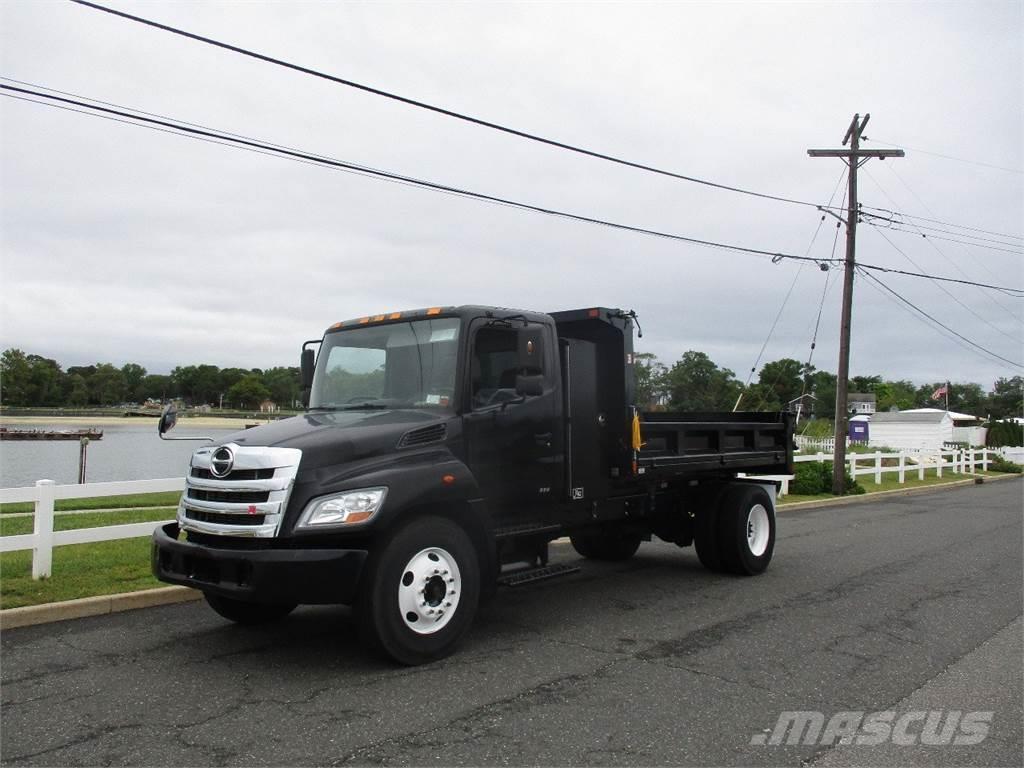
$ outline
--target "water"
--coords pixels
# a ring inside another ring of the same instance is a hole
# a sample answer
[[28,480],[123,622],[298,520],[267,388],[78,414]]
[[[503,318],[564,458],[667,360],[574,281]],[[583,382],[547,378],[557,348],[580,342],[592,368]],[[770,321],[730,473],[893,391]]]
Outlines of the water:
[[[199,441],[165,441],[158,438],[155,422],[102,425],[103,439],[89,442],[86,482],[100,482],[181,477],[185,475],[191,453],[197,448],[210,444]],[[72,484],[78,482],[79,441],[75,440],[61,441],[33,441],[0,441],[0,487],[7,488],[33,485],[38,479],[50,479],[59,484]],[[206,435],[218,438],[239,430],[228,428],[193,427],[186,422],[179,425],[173,434],[177,436],[189,434]],[[85,428],[78,425],[52,424],[12,425],[24,428],[43,429]]]

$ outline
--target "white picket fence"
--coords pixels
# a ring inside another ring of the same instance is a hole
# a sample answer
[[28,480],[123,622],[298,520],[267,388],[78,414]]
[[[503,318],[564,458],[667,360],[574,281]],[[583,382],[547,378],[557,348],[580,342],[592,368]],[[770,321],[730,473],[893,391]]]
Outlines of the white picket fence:
[[34,486],[18,488],[0,489],[0,503],[34,502],[34,531],[30,534],[0,536],[0,552],[32,550],[32,578],[37,579],[50,577],[52,570],[52,553],[55,546],[117,540],[151,535],[155,528],[173,520],[85,528],[54,532],[54,501],[60,499],[76,499],[175,491],[180,493],[184,488],[184,478],[65,485],[57,485],[51,480],[38,480]]
[[[882,484],[882,474],[898,472],[898,483],[904,483],[908,471],[917,474],[919,479],[924,480],[926,470],[935,470],[938,477],[942,477],[944,469],[948,469],[954,474],[974,473],[980,469],[986,472],[989,464],[999,452],[992,449],[972,449],[968,448],[929,452],[921,451],[902,451],[890,453],[877,452],[869,454],[847,454],[847,463],[849,474],[855,479],[859,476],[872,475],[876,484]],[[794,463],[832,461],[832,455],[821,452],[811,455],[799,455],[794,457]],[[896,465],[884,466],[884,459],[897,459]]]

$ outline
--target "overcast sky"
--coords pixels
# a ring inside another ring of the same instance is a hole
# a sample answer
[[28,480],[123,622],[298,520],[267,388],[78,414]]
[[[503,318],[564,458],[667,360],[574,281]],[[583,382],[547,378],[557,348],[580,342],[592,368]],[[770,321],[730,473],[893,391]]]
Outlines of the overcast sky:
[[[795,286],[762,359],[806,358],[826,275],[816,266],[716,250],[486,204],[3,98],[0,102],[0,226],[2,230],[0,348],[16,347],[70,364],[136,361],[158,374],[180,364],[256,367],[297,364],[299,345],[338,320],[405,308],[474,303],[547,311],[601,305],[636,309],[645,333],[638,346],[670,363],[688,349],[701,350],[745,379],[795,278]],[[114,7],[360,82],[574,144],[717,182],[813,202],[828,202],[844,170],[840,159],[809,159],[806,149],[838,147],[854,113],[871,112],[867,147],[904,146],[906,159],[868,162],[860,173],[861,203],[1007,235],[1011,253],[860,226],[859,261],[1015,287],[1024,287],[1020,247],[1024,216],[1024,19],[1021,2],[728,4],[167,3],[109,0]],[[837,227],[811,208],[764,200],[644,173],[476,127],[67,3],[5,1],[0,7],[0,75],[416,177],[628,224],[771,251],[830,258]],[[951,341],[862,278],[855,286],[851,372],[915,380],[992,381],[1021,371]],[[1024,300],[966,286],[879,274],[886,284],[966,337],[1005,358],[1021,362]],[[813,365],[835,372],[838,354],[840,273],[833,269]]]

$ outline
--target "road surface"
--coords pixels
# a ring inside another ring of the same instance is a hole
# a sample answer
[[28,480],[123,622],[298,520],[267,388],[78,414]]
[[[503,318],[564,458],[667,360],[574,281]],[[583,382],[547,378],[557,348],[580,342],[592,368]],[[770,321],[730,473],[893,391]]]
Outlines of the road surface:
[[[369,656],[356,643],[348,611],[331,607],[303,608],[276,626],[252,629],[228,624],[199,602],[7,631],[2,636],[1,758],[4,765],[833,765],[1020,765],[1022,750],[1022,481],[1014,480],[843,506],[782,512],[775,558],[768,572],[757,578],[722,577],[702,571],[693,551],[658,542],[643,545],[635,559],[619,564],[584,562],[582,573],[549,582],[500,590],[457,655],[433,665],[403,669]],[[783,711],[819,711],[826,720],[845,711],[993,711],[987,737],[974,746],[763,744]],[[558,547],[552,560],[575,558],[569,547]]]

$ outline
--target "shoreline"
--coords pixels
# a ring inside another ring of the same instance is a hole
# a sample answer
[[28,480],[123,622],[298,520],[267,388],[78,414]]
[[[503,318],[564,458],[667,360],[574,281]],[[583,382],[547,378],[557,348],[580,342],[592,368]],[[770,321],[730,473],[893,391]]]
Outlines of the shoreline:
[[[138,425],[151,428],[156,433],[158,417],[88,416],[0,416],[0,425],[29,427],[47,425],[55,425],[59,428],[80,426],[99,427]],[[265,418],[233,418],[217,416],[200,416],[190,417],[179,417],[176,430],[195,427],[229,428],[244,429],[246,424],[267,424],[274,420]]]

